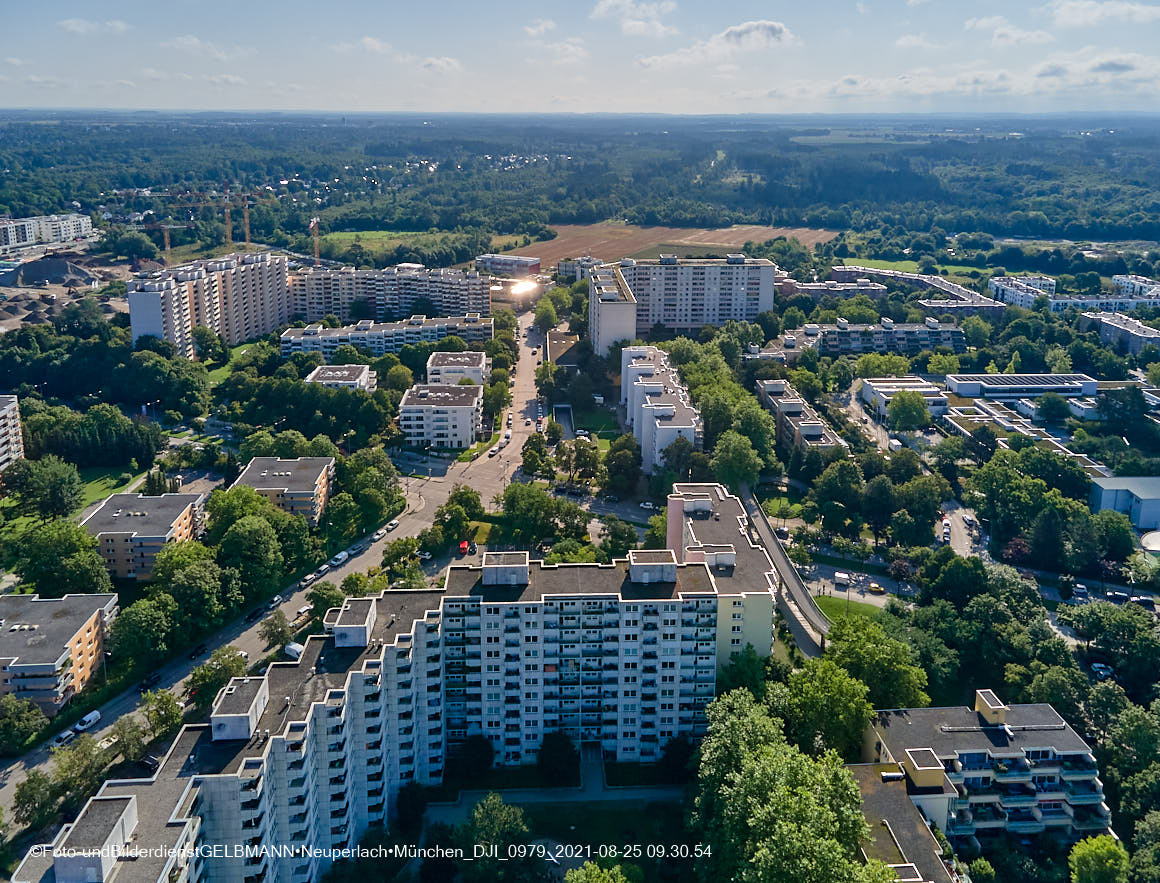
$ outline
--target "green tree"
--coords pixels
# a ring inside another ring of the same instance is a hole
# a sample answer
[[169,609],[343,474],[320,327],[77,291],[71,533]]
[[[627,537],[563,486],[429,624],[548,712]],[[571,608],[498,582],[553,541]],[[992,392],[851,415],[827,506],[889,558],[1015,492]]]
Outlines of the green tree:
[[630,432],[613,439],[605,455],[604,464],[607,477],[607,488],[626,493],[634,492],[640,480],[642,460],[640,447]]
[[410,369],[403,365],[396,365],[388,370],[384,378],[381,382],[381,387],[388,390],[403,392],[411,388],[414,384],[414,378]]
[[997,883],[997,876],[994,868],[986,858],[980,857],[970,863],[969,868],[969,875],[972,883]]
[[866,617],[838,617],[827,637],[826,656],[867,686],[870,704],[875,708],[899,708],[922,707],[929,704],[930,698],[926,693],[927,675],[921,666],[917,664],[910,647],[901,641],[888,637],[879,624]]
[[564,783],[576,778],[578,774],[579,754],[569,737],[561,731],[552,731],[544,735],[538,755],[537,763],[545,781]]
[[225,687],[232,678],[244,676],[246,669],[246,661],[232,645],[215,649],[206,662],[194,668],[188,679],[188,688],[198,709],[205,709],[210,707],[221,689]]
[[[482,883],[523,880],[538,870],[542,862],[537,858],[519,859],[508,858],[509,847],[526,842],[529,832],[522,810],[518,807],[505,804],[499,794],[491,793],[475,806],[470,818],[461,830],[459,839],[468,855],[476,847],[481,846],[485,848],[485,856],[461,866],[461,875],[465,881]],[[496,855],[486,855],[492,850],[487,847],[493,847]]]
[[181,705],[173,692],[167,689],[153,690],[142,694],[140,707],[149,727],[152,737],[156,739],[165,739],[177,732],[180,728],[183,720],[183,711]]
[[257,515],[246,515],[231,525],[222,538],[218,553],[219,561],[223,567],[231,567],[237,570],[247,591],[247,597],[266,595],[281,583],[283,568],[283,555],[276,533],[270,522]]
[[613,866],[609,868],[604,868],[592,861],[586,861],[581,867],[570,869],[565,873],[564,883],[630,883],[629,878],[625,876],[619,864]]
[[81,735],[68,746],[52,748],[54,766],[52,775],[56,792],[63,795],[66,808],[77,809],[99,788],[108,764],[104,753],[93,736],[87,733]]
[[738,688],[745,688],[759,699],[764,698],[766,687],[766,660],[759,656],[752,644],[747,643],[742,650],[731,654],[729,662],[718,671],[718,691],[723,694]]
[[642,544],[644,549],[663,549],[667,547],[667,518],[666,513],[662,512],[650,517]]
[[468,518],[472,520],[481,520],[486,513],[479,492],[473,488],[462,484],[455,484],[447,500],[447,504],[457,505],[462,507]]
[[259,627],[259,635],[267,647],[280,648],[291,642],[293,638],[293,633],[286,614],[279,609],[274,611],[263,620]]
[[985,347],[989,341],[993,330],[991,325],[978,316],[971,316],[964,319],[961,326],[969,346],[977,348]]
[[867,524],[873,533],[876,545],[889,526],[896,508],[894,488],[889,478],[883,474],[873,478],[863,486],[860,507]]
[[148,598],[135,601],[121,611],[112,624],[110,634],[111,651],[114,656],[130,660],[143,671],[165,658],[180,639],[177,630],[177,604],[169,595],[159,592]]
[[1071,883],[1127,883],[1128,879],[1129,857],[1127,851],[1118,840],[1109,835],[1101,835],[1096,837],[1088,837],[1076,843],[1069,854],[1068,861],[1071,877]]
[[820,744],[826,750],[831,749],[846,757],[854,757],[860,747],[862,736],[873,714],[867,685],[850,675],[829,658],[807,660],[804,666],[790,674],[786,683],[769,685],[767,699],[771,712],[785,722],[786,737],[803,752],[814,752]]
[[639,543],[636,527],[612,515],[608,515],[601,518],[602,524],[600,533],[602,554],[608,561],[625,558],[629,550],[635,548]]
[[358,534],[361,523],[361,512],[357,503],[350,493],[344,491],[337,494],[328,502],[325,515],[327,526],[328,537],[332,548],[345,546],[351,542]]
[[749,439],[734,431],[730,430],[721,434],[714,449],[711,461],[711,467],[716,478],[735,492],[743,485],[754,485],[762,468],[763,463]]
[[14,792],[13,815],[18,822],[33,830],[44,828],[55,815],[60,794],[51,776],[37,767],[29,770],[25,780],[17,785]]
[[64,520],[59,520],[32,527],[22,535],[16,551],[18,556],[14,568],[21,580],[44,598],[56,598],[72,593],[107,593],[112,591],[112,583],[103,560],[97,551],[97,539],[80,526]]
[[114,722],[111,729],[113,737],[117,739],[116,748],[125,759],[134,762],[138,761],[144,756],[147,742],[145,728],[135,716],[123,715]]
[[541,332],[546,333],[557,325],[559,321],[555,307],[549,297],[542,297],[537,303],[535,309],[534,325]]
[[903,431],[917,430],[930,424],[930,413],[922,394],[915,390],[901,390],[892,397],[887,409],[890,423],[893,429]]
[[67,516],[81,506],[83,501],[84,484],[79,475],[76,466],[50,453],[38,460],[18,461],[15,468],[10,468],[5,475],[5,485],[17,500],[19,509],[22,513],[38,517],[43,521]]
[[48,718],[40,708],[30,699],[22,699],[11,693],[6,693],[0,697],[0,753],[11,756],[22,753],[28,740],[47,726]]
[[200,360],[225,364],[228,360],[229,352],[221,336],[206,326],[196,326],[192,333],[194,339],[196,352]]
[[1048,424],[1061,424],[1071,417],[1069,406],[1064,398],[1055,393],[1046,393],[1037,400],[1036,417]]
[[312,607],[312,615],[315,620],[321,622],[327,610],[342,606],[345,598],[341,590],[330,581],[321,581],[315,583],[305,597]]
[[960,361],[957,355],[949,354],[932,354],[929,360],[927,369],[929,373],[939,375],[954,374],[960,372]]

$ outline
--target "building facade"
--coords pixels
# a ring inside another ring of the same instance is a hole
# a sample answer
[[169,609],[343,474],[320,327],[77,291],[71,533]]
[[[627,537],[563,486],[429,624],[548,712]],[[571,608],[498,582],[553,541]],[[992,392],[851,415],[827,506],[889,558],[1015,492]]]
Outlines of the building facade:
[[0,472],[24,456],[23,440],[18,398],[14,395],[0,395]]
[[821,355],[837,356],[847,354],[857,355],[869,352],[915,354],[923,351],[944,348],[960,353],[967,351],[965,337],[961,328],[951,324],[941,323],[933,317],[927,317],[922,324],[898,323],[885,316],[875,325],[852,324],[842,317],[833,325],[806,324],[803,329],[804,345],[815,345]]
[[302,515],[312,525],[317,525],[333,491],[335,462],[333,457],[301,457],[293,459],[270,457],[254,457],[232,485],[250,486],[276,506],[292,515]]
[[1095,328],[1102,342],[1136,356],[1147,345],[1160,347],[1160,330],[1144,324],[1138,320],[1118,313],[1097,311],[1083,313],[1080,318],[1080,329],[1085,331]]
[[434,352],[428,358],[426,369],[427,383],[454,385],[466,378],[478,386],[483,386],[487,381],[491,371],[491,360],[482,352],[465,351],[456,353],[446,352]]
[[618,266],[592,268],[590,273],[589,310],[589,335],[592,341],[593,351],[600,356],[607,356],[614,343],[633,340],[636,336],[636,304],[635,299]]
[[13,251],[30,245],[62,243],[89,236],[93,231],[91,219],[88,215],[74,214],[43,216],[15,219],[0,219],[0,252]]
[[589,278],[593,270],[603,266],[604,262],[589,255],[563,259],[558,262],[556,270],[557,275],[568,277],[575,281],[579,281]]
[[1160,477],[1142,476],[1117,477],[1111,476],[1093,476],[1089,502],[1093,512],[1108,510],[1120,512],[1128,516],[1134,527],[1143,532],[1160,528]]
[[288,278],[291,313],[310,322],[316,322],[331,314],[347,322],[356,316],[380,319],[410,316],[426,302],[440,315],[463,315],[472,312],[486,317],[491,314],[490,279],[479,272],[445,268],[429,269],[420,264],[407,263],[380,269],[331,268],[313,267],[291,273]]
[[168,493],[156,496],[122,493],[107,498],[80,523],[97,541],[98,549],[112,578],[144,581],[150,579],[157,554],[168,544],[195,539],[202,531],[204,494]]
[[[703,736],[717,669],[748,642],[768,656],[773,634],[773,565],[752,534],[741,502],[716,485],[679,485],[669,499],[669,536],[678,549],[642,550],[609,564],[542,564],[522,552],[485,553],[481,565],[452,565],[440,590],[391,590],[376,597],[350,598],[324,616],[325,633],[307,638],[299,660],[272,663],[261,677],[235,678],[215,697],[209,724],[186,725],[151,779],[109,781],[47,848],[32,850],[13,875],[15,883],[79,879],[113,883],[130,866],[134,880],[304,883],[320,878],[332,861],[323,849],[353,846],[371,825],[390,822],[399,789],[410,783],[438,785],[448,760],[473,735],[489,739],[499,765],[534,764],[545,734],[559,731],[620,761],[657,761],[670,738]],[[150,852],[134,858],[117,856],[116,848],[131,843]]]
[[493,320],[474,313],[456,317],[430,318],[420,315],[413,316],[405,322],[378,323],[367,320],[337,328],[327,328],[319,324],[308,325],[304,328],[289,328],[280,335],[282,356],[288,356],[298,352],[320,352],[328,362],[340,345],[349,344],[376,357],[400,351],[405,345],[438,341],[448,336],[458,336],[469,342],[492,340],[493,334]]
[[641,447],[643,472],[650,474],[662,466],[662,452],[679,437],[685,437],[699,451],[702,442],[703,428],[699,412],[692,404],[675,368],[670,365],[666,354],[652,345],[624,346],[621,357],[621,404],[626,408],[627,422]]
[[399,406],[398,422],[408,445],[463,449],[474,444],[482,430],[482,410],[483,388],[479,385],[417,384],[404,394]]
[[1092,749],[1049,704],[1004,705],[992,690],[977,690],[974,707],[948,707],[878,711],[866,735],[863,760],[876,763],[897,763],[919,792],[910,796],[930,821],[951,837],[983,837],[1003,832],[1026,836],[1050,831],[1072,840],[1109,832],[1111,819]]
[[50,716],[58,712],[74,694],[84,689],[94,674],[102,670],[107,628],[117,614],[117,594],[70,594],[58,599],[41,599],[38,595],[7,594],[0,597],[0,672],[0,694],[10,694],[33,701]]
[[377,387],[377,374],[366,365],[356,364],[349,365],[321,365],[317,367],[306,377],[304,382],[311,383],[317,383],[328,388],[333,388],[373,392]]
[[948,391],[959,396],[972,398],[979,397],[993,399],[1016,399],[1026,397],[1037,397],[1050,392],[1066,397],[1077,396],[1095,396],[1098,391],[1098,382],[1090,376],[1081,374],[948,374],[945,379]]
[[937,291],[946,297],[920,299],[916,303],[923,311],[935,316],[948,314],[956,318],[977,315],[994,318],[1003,313],[1005,304],[937,275],[867,267],[838,265],[831,267],[831,277],[840,282],[854,282],[862,278],[879,278]]
[[1046,296],[1050,312],[1060,313],[1070,308],[1086,311],[1126,312],[1143,307],[1160,307],[1160,285],[1146,277],[1122,275],[1113,277],[1113,291],[1109,293],[1089,294],[1056,294],[1055,280],[1048,277],[1001,277],[990,280],[989,286],[997,298],[1009,304],[1031,309],[1038,297]]
[[475,257],[474,264],[477,270],[490,273],[509,275],[538,275],[541,270],[541,262],[539,258],[523,256],[496,254],[485,254]]
[[860,396],[865,403],[873,408],[876,414],[881,418],[887,417],[889,405],[895,394],[903,390],[919,392],[931,414],[938,415],[946,412],[949,402],[944,390],[932,383],[914,375],[901,377],[865,378],[861,381]]
[[758,398],[766,408],[773,413],[777,431],[777,444],[786,450],[815,448],[821,450],[843,446],[843,441],[815,412],[786,380],[778,379],[757,380]]
[[128,295],[133,340],[149,335],[170,341],[183,356],[194,355],[193,328],[206,326],[220,335],[228,346],[232,346],[274,331],[288,324],[292,315],[287,286],[287,260],[285,256],[266,253],[240,253],[214,259],[197,261],[129,280]]

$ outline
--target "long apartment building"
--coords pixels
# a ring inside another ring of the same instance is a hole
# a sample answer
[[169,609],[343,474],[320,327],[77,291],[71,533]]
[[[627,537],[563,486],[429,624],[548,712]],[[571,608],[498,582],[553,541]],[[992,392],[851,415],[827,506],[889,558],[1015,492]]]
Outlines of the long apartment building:
[[406,263],[380,269],[331,268],[315,267],[300,270],[288,276],[291,313],[312,323],[332,314],[348,322],[356,313],[381,319],[412,315],[421,303],[430,303],[436,312],[443,315],[463,315],[472,312],[486,317],[491,313],[490,279],[478,272],[453,269],[429,269],[420,264]]
[[[108,781],[47,847],[31,851],[12,876],[16,883],[57,880],[257,883],[264,880],[302,883],[320,878],[333,859],[325,850],[352,846],[371,825],[390,822],[399,789],[409,783],[439,785],[448,759],[470,736],[482,735],[494,744],[497,764],[533,764],[545,734],[560,731],[621,761],[656,761],[671,737],[703,735],[718,668],[747,643],[768,656],[773,634],[773,565],[753,538],[742,503],[717,485],[677,485],[668,502],[669,549],[638,551],[610,564],[542,564],[522,552],[486,553],[481,565],[452,565],[440,590],[393,590],[369,598],[349,598],[325,615],[325,633],[307,638],[299,660],[272,663],[263,676],[233,679],[215,698],[209,724],[186,725],[151,779]],[[128,843],[142,852],[132,855],[117,854]]]
[[1055,280],[1048,277],[999,277],[991,280],[988,285],[997,298],[1015,306],[1031,309],[1038,297],[1047,297],[1049,311],[1058,313],[1073,308],[1083,311],[1125,312],[1144,307],[1160,307],[1160,284],[1145,277],[1121,275],[1113,277],[1113,290],[1109,293],[1089,294],[1056,294]]
[[945,379],[948,391],[961,397],[996,399],[1017,399],[1027,397],[1038,397],[1048,393],[1054,393],[1065,397],[1094,396],[1098,393],[1098,380],[1083,374],[1059,374],[1037,373],[1033,374],[948,374]]
[[13,251],[30,245],[61,243],[90,235],[93,231],[91,219],[88,215],[69,213],[71,214],[42,216],[14,219],[0,219],[0,252]]
[[732,254],[723,259],[679,259],[671,254],[652,260],[623,259],[618,264],[590,268],[589,322],[594,351],[605,356],[611,344],[619,340],[632,340],[658,323],[677,332],[697,332],[705,325],[718,326],[730,320],[752,321],[759,313],[773,309],[776,267],[770,260],[748,258],[742,254]]
[[24,456],[24,451],[18,397],[14,395],[0,395],[0,472]]
[[410,388],[403,396],[399,406],[398,418],[399,426],[409,445],[460,449],[470,447],[482,432],[482,411],[483,387],[476,384],[419,384]]
[[679,437],[684,437],[700,450],[704,429],[699,412],[693,405],[676,369],[670,365],[667,354],[651,345],[624,346],[621,357],[621,404],[626,408],[627,422],[641,448],[643,472],[648,475],[663,465],[662,452]]
[[535,275],[541,272],[541,260],[537,257],[499,254],[484,254],[476,256],[474,263],[477,270],[492,273],[510,275]]
[[1160,281],[1152,278],[1131,274],[1113,275],[1113,288],[1117,295],[1124,297],[1137,297],[1160,298]]
[[292,315],[287,285],[287,260],[285,256],[265,253],[241,253],[213,259],[196,261],[129,280],[128,295],[133,341],[148,335],[171,341],[181,355],[194,355],[193,329],[203,325],[216,332],[231,346],[272,332],[288,324]]
[[141,494],[124,493],[111,495],[80,523],[97,540],[98,550],[113,578],[147,581],[151,576],[156,557],[167,544],[195,539],[202,529],[204,494],[170,493],[153,496]]
[[84,689],[94,674],[101,671],[105,648],[106,630],[118,611],[116,594],[70,594],[58,599],[41,599],[38,595],[8,594],[0,596],[0,694],[10,694],[33,701],[50,716],[58,712],[74,694]]
[[974,706],[879,710],[867,731],[863,754],[867,762],[897,764],[909,784],[909,796],[928,820],[951,837],[983,837],[1004,832],[1023,836],[1052,832],[1071,840],[1109,832],[1111,820],[1093,751],[1050,704],[1004,704],[992,690],[976,690]]
[[946,297],[919,299],[916,304],[923,310],[933,315],[949,314],[956,317],[960,316],[977,315],[993,318],[1003,313],[1005,306],[1001,302],[934,274],[926,274],[853,265],[849,266],[837,265],[830,268],[833,280],[841,282],[855,282],[862,278],[870,279],[879,278],[937,291]]
[[302,457],[296,458],[254,457],[231,486],[250,486],[281,510],[293,515],[302,515],[312,526],[318,523],[333,492],[335,477],[335,461],[333,457]]
[[1122,314],[1113,312],[1094,311],[1083,313],[1080,318],[1080,329],[1085,331],[1095,328],[1102,342],[1113,347],[1121,348],[1134,355],[1139,354],[1144,347],[1150,345],[1160,347],[1160,330],[1147,325],[1138,320]]
[[888,290],[886,285],[863,277],[848,281],[829,280],[817,282],[800,282],[790,278],[782,280],[779,287],[786,295],[805,294],[816,299],[828,296],[834,296],[846,298],[863,295],[873,298],[884,298]]
[[459,336],[468,342],[487,341],[493,338],[493,320],[473,313],[461,316],[434,318],[416,315],[403,322],[380,323],[367,320],[337,328],[328,328],[316,323],[302,328],[289,328],[280,335],[282,356],[287,356],[300,352],[320,352],[328,362],[340,345],[349,344],[376,357],[400,351],[405,345],[439,341],[448,336]]
[[923,323],[897,323],[888,317],[883,317],[878,324],[854,324],[841,317],[832,325],[805,324],[803,345],[815,345],[821,355],[837,356],[846,354],[881,353],[895,353],[914,354],[927,350],[947,348],[959,354],[966,351],[965,335],[962,329],[953,324],[943,323],[932,317],[927,317]]
[[785,379],[767,379],[757,381],[758,398],[767,409],[771,411],[775,419],[777,443],[784,449],[788,450],[793,448],[826,450],[844,445],[840,438],[816,413],[794,388]]

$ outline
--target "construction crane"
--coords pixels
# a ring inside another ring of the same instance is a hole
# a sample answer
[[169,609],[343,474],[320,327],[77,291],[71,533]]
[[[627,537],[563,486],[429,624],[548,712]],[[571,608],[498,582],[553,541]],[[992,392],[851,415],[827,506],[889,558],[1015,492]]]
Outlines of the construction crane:
[[319,234],[320,218],[314,217],[310,220],[309,228],[313,233],[314,259],[314,266],[320,266],[320,249]]
[[170,231],[174,229],[187,229],[190,225],[180,224],[151,223],[149,224],[140,224],[130,225],[127,229],[140,231],[161,230],[163,239],[164,248],[164,252],[167,256],[171,252]]

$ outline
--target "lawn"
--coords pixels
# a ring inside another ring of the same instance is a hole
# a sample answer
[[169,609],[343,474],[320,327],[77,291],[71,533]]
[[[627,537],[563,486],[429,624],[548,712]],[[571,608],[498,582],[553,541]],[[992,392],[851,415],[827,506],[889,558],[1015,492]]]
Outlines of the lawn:
[[881,619],[884,614],[884,609],[871,604],[850,599],[847,606],[847,600],[844,594],[836,595],[816,596],[815,600],[818,606],[831,621],[846,615],[863,617],[873,620]]
[[461,452],[457,457],[458,462],[470,462],[475,454],[482,455],[499,441],[501,433],[497,431],[487,440],[478,442],[474,445]]
[[666,785],[684,785],[691,781],[691,775],[687,774],[675,777],[662,764],[628,763],[605,762],[605,776],[608,786],[616,787]]
[[234,359],[252,345],[251,343],[243,343],[230,349],[230,359],[226,364],[216,367],[208,372],[211,386],[216,386],[225,380],[228,376],[231,370],[231,364]]
[[574,776],[562,781],[558,779],[548,780],[537,765],[494,767],[479,775],[473,776],[470,780],[459,777],[450,772],[441,785],[429,788],[427,792],[428,800],[432,802],[456,801],[460,790],[483,790],[502,791],[510,789],[531,789],[555,787],[577,787],[579,783],[579,765],[577,764]]
[[347,249],[357,240],[367,253],[379,266],[389,258],[393,260],[395,251],[401,246],[424,248],[440,245],[446,242],[460,239],[465,235],[452,232],[440,232],[436,233],[413,231],[370,230],[353,232],[334,232],[323,235],[321,240],[341,250]]
[[611,409],[593,407],[595,408],[577,409],[573,407],[573,424],[575,429],[582,429],[595,433],[610,433],[613,438],[620,434],[620,430],[615,413]]
[[87,506],[112,494],[123,492],[132,482],[144,476],[146,471],[140,471],[132,475],[131,482],[121,482],[120,477],[124,474],[128,474],[126,469],[101,467],[87,467],[79,469],[80,476],[85,483],[83,494],[82,508]]

